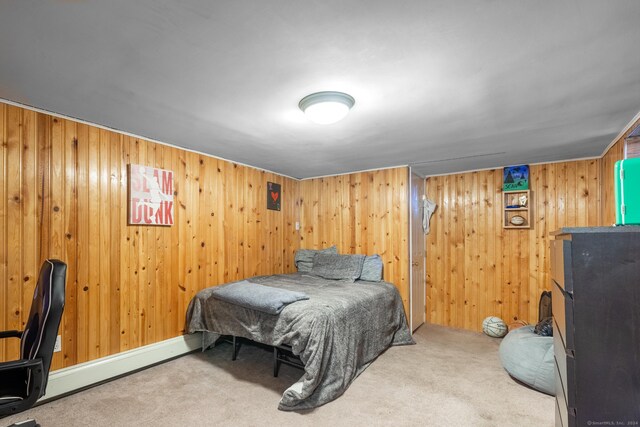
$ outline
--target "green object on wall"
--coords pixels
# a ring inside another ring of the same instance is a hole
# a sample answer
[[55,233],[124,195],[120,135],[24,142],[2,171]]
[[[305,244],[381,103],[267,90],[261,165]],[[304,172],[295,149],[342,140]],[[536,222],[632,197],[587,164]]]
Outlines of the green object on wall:
[[615,191],[616,213],[616,225],[640,225],[640,158],[633,158],[619,161],[615,163],[614,172]]

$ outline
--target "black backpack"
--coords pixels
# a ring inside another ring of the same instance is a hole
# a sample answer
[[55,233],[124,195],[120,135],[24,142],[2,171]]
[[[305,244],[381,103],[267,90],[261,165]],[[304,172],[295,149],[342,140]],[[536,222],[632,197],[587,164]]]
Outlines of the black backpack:
[[552,293],[549,291],[543,291],[539,303],[539,321],[534,330],[535,333],[541,336],[553,336],[552,302]]

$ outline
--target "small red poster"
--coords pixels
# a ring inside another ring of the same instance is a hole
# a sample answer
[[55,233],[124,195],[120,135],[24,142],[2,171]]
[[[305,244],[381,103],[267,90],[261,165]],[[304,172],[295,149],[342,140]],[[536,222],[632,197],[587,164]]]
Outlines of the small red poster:
[[128,223],[131,225],[163,225],[168,226],[173,225],[174,219],[173,215],[174,211],[173,206],[173,172],[166,170],[139,165],[129,164],[129,208]]
[[281,211],[281,185],[276,183],[267,182],[267,209]]

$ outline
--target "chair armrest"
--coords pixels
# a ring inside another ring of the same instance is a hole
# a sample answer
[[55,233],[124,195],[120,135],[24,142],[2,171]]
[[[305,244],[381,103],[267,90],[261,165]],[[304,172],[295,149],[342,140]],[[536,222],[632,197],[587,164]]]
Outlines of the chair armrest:
[[21,359],[13,361],[4,362],[0,362],[0,372],[5,371],[24,369],[33,369],[38,367],[42,367],[42,359],[38,358],[36,359],[30,359],[32,360],[25,359]]
[[0,374],[9,371],[16,371],[27,370],[32,373],[31,380],[26,396],[23,400],[4,405],[0,405],[0,419],[4,416],[21,412],[32,407],[36,402],[44,393],[43,384],[45,379],[42,359],[38,358],[33,360],[22,359],[14,361],[4,362],[0,362]]
[[22,331],[12,330],[8,331],[0,331],[0,339],[4,338],[8,338],[12,337],[17,338],[21,338],[22,336]]

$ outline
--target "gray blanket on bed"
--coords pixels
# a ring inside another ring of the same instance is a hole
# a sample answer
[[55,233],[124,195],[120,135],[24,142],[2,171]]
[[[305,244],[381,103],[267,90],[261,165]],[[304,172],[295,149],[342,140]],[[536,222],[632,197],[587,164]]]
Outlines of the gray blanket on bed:
[[214,298],[247,308],[257,310],[269,314],[279,314],[285,306],[297,301],[310,299],[307,295],[301,292],[297,292],[273,287],[260,285],[245,280],[216,287],[212,293]]
[[305,374],[283,393],[279,406],[280,410],[299,410],[317,407],[340,396],[357,376],[366,369],[373,360],[391,345],[413,344],[399,293],[392,284],[384,282],[360,282],[350,283],[325,279],[300,273],[286,275],[262,276],[249,279],[250,282],[307,294],[309,299],[288,305],[276,316],[245,308],[213,298],[215,287],[202,290],[191,301],[187,311],[187,332],[203,331],[203,348],[207,347],[221,334],[235,335],[273,346],[288,344],[305,365]]

